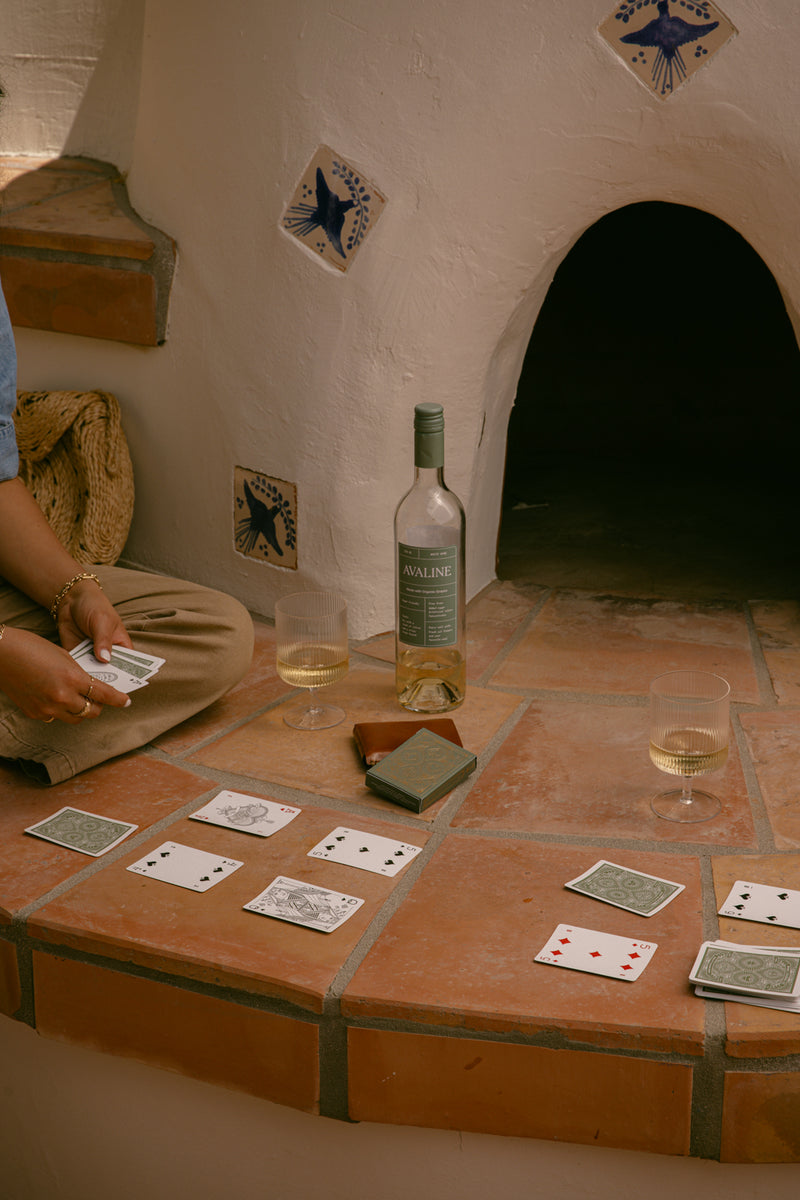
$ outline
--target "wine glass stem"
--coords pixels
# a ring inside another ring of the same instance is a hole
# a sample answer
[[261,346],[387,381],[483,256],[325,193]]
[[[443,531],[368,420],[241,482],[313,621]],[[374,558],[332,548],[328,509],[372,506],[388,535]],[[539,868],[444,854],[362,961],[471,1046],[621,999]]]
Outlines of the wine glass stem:
[[308,713],[316,715],[321,711],[321,706],[317,703],[316,696],[316,690],[312,688],[308,688],[309,696],[309,706]]
[[682,782],[681,803],[688,805],[692,803],[692,776],[682,776]]

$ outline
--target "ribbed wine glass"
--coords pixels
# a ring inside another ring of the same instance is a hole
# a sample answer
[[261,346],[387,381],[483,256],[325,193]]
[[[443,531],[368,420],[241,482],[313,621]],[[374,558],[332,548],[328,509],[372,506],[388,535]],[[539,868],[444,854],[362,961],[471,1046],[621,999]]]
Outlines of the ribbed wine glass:
[[325,729],[337,725],[344,719],[345,713],[341,707],[319,703],[315,697],[316,689],[333,684],[345,676],[349,666],[346,600],[340,594],[328,591],[308,591],[291,594],[277,601],[275,608],[277,671],[285,683],[309,689],[309,696],[301,702],[286,709],[284,721],[295,728],[309,730]]
[[652,682],[650,690],[650,757],[654,764],[666,773],[682,777],[682,786],[659,793],[651,800],[651,808],[659,817],[678,822],[697,822],[709,820],[721,810],[720,800],[710,792],[693,790],[692,781],[695,776],[710,773],[722,767],[727,759],[729,740],[729,708],[730,686],[724,678],[710,672],[695,670],[681,670],[662,674]]

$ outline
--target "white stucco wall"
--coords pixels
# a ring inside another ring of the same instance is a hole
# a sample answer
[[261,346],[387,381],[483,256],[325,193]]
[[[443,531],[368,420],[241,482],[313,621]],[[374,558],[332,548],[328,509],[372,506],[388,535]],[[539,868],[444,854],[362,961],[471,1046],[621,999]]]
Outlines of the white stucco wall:
[[[23,387],[105,387],[120,396],[136,469],[137,505],[127,558],[229,589],[256,611],[270,614],[277,595],[309,585],[338,586],[348,595],[354,637],[392,625],[391,515],[411,479],[411,414],[418,400],[439,399],[446,408],[448,480],[467,505],[470,595],[493,578],[507,423],[527,341],[554,270],[581,233],[604,213],[637,200],[669,200],[709,210],[747,237],[775,274],[794,320],[800,305],[800,255],[797,236],[800,141],[795,0],[724,0],[721,7],[740,33],[667,102],[657,99],[627,70],[595,32],[614,0],[494,0],[386,0],[227,0],[144,0],[138,105],[128,79],[112,120],[106,87],[86,88],[65,143],[69,150],[112,159],[129,172],[129,193],[140,215],[177,238],[179,257],[166,346],[149,350],[20,330],[20,377]],[[383,215],[346,275],[325,267],[279,229],[280,218],[310,157],[321,142],[332,146],[388,197]],[[236,464],[297,483],[299,571],[268,566],[237,554],[233,545],[232,478]],[[97,63],[117,62],[142,5],[86,0],[76,10],[106,9],[103,46],[89,40]],[[681,260],[654,232],[642,255],[645,274],[681,270]],[[139,56],[128,47],[130,71],[139,72]],[[63,20],[70,6],[49,0]]]

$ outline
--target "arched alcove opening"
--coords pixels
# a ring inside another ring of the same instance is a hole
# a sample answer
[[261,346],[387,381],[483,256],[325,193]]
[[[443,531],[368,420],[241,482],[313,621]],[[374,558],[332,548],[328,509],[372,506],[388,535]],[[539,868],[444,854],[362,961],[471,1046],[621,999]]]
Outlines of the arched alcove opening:
[[699,209],[661,202],[644,202],[614,211],[584,233],[557,271],[530,339],[509,424],[498,561],[499,577],[547,584],[690,598],[792,597],[800,584],[796,489],[800,386],[800,351],[775,279],[752,247],[726,223]]

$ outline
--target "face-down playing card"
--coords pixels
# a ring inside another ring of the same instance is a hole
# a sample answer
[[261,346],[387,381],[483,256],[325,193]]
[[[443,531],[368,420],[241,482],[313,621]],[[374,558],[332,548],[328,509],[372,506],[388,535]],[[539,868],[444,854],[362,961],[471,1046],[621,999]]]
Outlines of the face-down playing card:
[[243,906],[246,910],[323,932],[328,933],[338,928],[364,904],[363,899],[288,877],[279,876],[259,895]]
[[535,957],[534,961],[589,973],[630,981],[638,979],[652,958],[657,947],[656,943],[583,928],[575,926],[560,924],[543,948]]
[[191,847],[169,841],[164,843],[127,868],[131,872],[198,892],[205,892],[243,865],[241,862]]
[[93,856],[103,855],[139,827],[135,824],[115,820],[67,806],[47,818],[27,828],[25,832],[54,843]]
[[703,942],[689,975],[691,983],[747,995],[793,997],[800,995],[800,956],[797,951],[749,946],[737,946],[723,942]]
[[604,860],[599,860],[593,866],[576,878],[566,883],[565,887],[617,907],[648,917],[660,911],[683,890],[686,886]]
[[734,884],[728,896],[718,911],[719,915],[800,929],[800,891],[738,880]]
[[338,827],[308,852],[309,857],[319,858],[393,877],[420,853],[421,848],[401,841],[345,827]]

